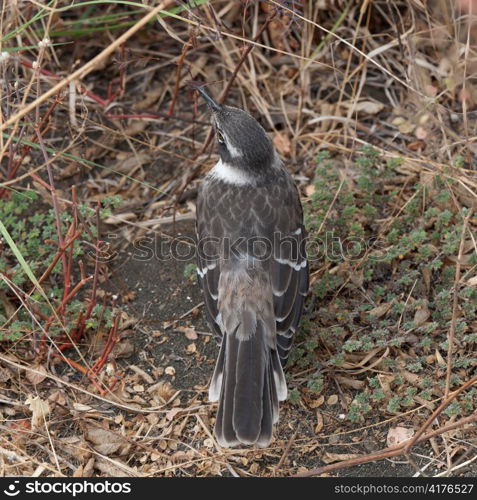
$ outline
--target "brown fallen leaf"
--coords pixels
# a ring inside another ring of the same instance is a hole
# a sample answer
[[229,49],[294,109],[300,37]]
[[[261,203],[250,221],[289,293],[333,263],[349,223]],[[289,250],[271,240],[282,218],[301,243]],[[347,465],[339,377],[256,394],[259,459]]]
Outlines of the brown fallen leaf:
[[288,136],[281,132],[277,132],[274,136],[273,141],[273,143],[278,152],[283,156],[290,156],[291,152],[291,142]]
[[170,410],[166,413],[166,418],[170,421],[172,421],[178,413],[182,412],[184,410],[181,408],[177,407]]
[[477,275],[473,277],[468,279],[467,281],[467,285],[472,286],[473,286],[477,287]]
[[414,430],[410,428],[401,427],[399,426],[388,429],[387,440],[387,446],[394,446],[411,439],[414,434]]
[[120,436],[106,429],[98,427],[89,424],[86,428],[85,437],[92,445],[95,450],[103,455],[109,456],[117,452],[123,445],[127,444],[125,440]]
[[26,374],[26,378],[31,384],[36,385],[40,383],[45,379],[47,375],[47,371],[43,365],[33,365],[31,368],[36,371],[28,371]]
[[354,112],[360,112],[371,115],[379,113],[384,107],[384,103],[367,100],[363,100],[358,102],[353,101],[343,102],[342,105],[347,108],[352,110]]
[[384,316],[391,308],[393,304],[392,300],[391,302],[384,303],[368,311],[368,313],[372,316],[376,318],[380,318]]
[[446,361],[444,359],[441,354],[439,350],[436,349],[435,352],[436,359],[438,364],[443,367],[447,365]]
[[417,327],[421,326],[428,320],[430,316],[430,312],[426,303],[424,305],[418,308],[415,313],[414,318],[414,322]]
[[37,430],[42,427],[45,421],[45,417],[50,413],[50,407],[47,401],[43,401],[39,396],[29,396],[25,402],[29,406],[32,413],[31,422],[31,426],[32,430]]
[[322,459],[325,464],[331,464],[329,463],[339,462],[358,458],[362,455],[356,454],[344,454],[325,452]]
[[316,418],[317,422],[314,430],[315,434],[319,434],[323,428],[324,427],[324,423],[322,413],[319,411],[317,411],[316,414]]
[[357,390],[362,390],[366,384],[366,382],[365,381],[341,376],[337,376],[336,379],[340,384],[354,389]]
[[188,340],[195,340],[199,337],[198,336],[194,328],[188,327],[177,327],[176,330],[177,330],[185,334],[185,335]]
[[310,402],[309,403],[310,408],[317,408],[323,405],[324,401],[324,395],[321,395],[319,398]]
[[338,401],[338,395],[335,394],[330,396],[329,397],[327,400],[327,404],[330,405],[335,405]]

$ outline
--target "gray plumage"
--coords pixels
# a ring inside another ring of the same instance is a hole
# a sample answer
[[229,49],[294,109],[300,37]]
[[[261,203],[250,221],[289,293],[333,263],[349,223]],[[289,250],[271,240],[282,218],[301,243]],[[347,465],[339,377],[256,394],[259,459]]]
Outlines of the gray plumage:
[[271,442],[273,425],[278,419],[278,402],[286,399],[287,391],[283,368],[286,363],[294,334],[298,325],[308,287],[308,267],[304,248],[305,238],[302,210],[297,189],[278,156],[270,139],[258,122],[243,110],[226,106],[220,106],[201,90],[210,106],[221,159],[207,176],[199,191],[197,203],[198,273],[204,295],[206,313],[221,347],[209,390],[209,400],[219,402],[215,431],[220,446],[231,446],[256,444],[263,447]]

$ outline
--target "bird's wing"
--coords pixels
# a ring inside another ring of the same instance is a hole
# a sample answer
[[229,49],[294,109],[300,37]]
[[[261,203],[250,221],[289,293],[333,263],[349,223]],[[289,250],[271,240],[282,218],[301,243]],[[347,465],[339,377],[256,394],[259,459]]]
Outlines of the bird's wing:
[[292,342],[292,338],[298,326],[302,312],[305,297],[308,291],[309,281],[308,265],[305,246],[306,240],[306,233],[303,224],[302,209],[297,189],[293,185],[293,189],[289,189],[281,194],[282,205],[276,207],[277,218],[275,228],[275,233],[280,235],[279,241],[275,235],[274,252],[270,268],[274,300],[274,310],[276,319],[277,341],[277,347],[282,365],[285,366]]
[[[205,310],[210,324],[212,325],[214,333],[220,344],[222,335],[221,330],[217,322],[218,312],[218,290],[220,274],[220,241],[224,234],[223,220],[221,216],[220,207],[222,193],[216,193],[213,200],[211,198],[208,185],[204,183],[201,188],[197,200],[197,220],[196,224],[197,242],[197,271],[199,284],[203,291],[204,296]],[[216,200],[217,195],[220,197]]]

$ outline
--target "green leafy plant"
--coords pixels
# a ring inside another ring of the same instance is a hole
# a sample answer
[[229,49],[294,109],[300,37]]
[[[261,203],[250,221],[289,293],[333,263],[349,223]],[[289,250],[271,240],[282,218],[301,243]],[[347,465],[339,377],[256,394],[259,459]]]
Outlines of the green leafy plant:
[[[370,147],[364,147],[351,166],[343,174],[325,150],[317,156],[314,187],[305,209],[306,221],[312,243],[319,242],[323,251],[310,265],[319,272],[310,294],[317,307],[312,313],[314,321],[305,320],[296,342],[299,346],[291,352],[290,363],[298,365],[300,370],[313,368],[319,363],[323,368],[318,389],[337,369],[341,371],[369,353],[377,352],[370,360],[375,361],[383,352],[387,355],[374,367],[394,377],[383,385],[377,377],[365,379],[364,389],[353,391],[353,399],[348,412],[349,421],[357,423],[365,418],[372,408],[385,408],[391,414],[420,405],[418,397],[429,400],[442,392],[445,386],[445,370],[436,370],[437,359],[432,355],[437,349],[443,358],[447,353],[455,280],[455,259],[459,249],[467,209],[457,210],[452,201],[449,185],[436,174],[431,191],[428,185],[414,183],[396,207],[397,192],[391,188],[401,174],[402,161],[397,158],[384,162],[377,151]],[[467,332],[469,323],[477,321],[477,289],[463,282],[457,289],[459,306],[466,316],[455,323],[456,343],[461,347],[453,356],[453,369],[476,369],[475,334]],[[469,413],[477,408],[476,401],[467,395],[464,404],[460,399],[446,411],[448,415]],[[354,253],[345,244],[352,235],[361,245],[360,252]],[[457,387],[463,381],[454,374],[451,378],[451,387]],[[475,266],[475,253],[469,252],[468,263]]]

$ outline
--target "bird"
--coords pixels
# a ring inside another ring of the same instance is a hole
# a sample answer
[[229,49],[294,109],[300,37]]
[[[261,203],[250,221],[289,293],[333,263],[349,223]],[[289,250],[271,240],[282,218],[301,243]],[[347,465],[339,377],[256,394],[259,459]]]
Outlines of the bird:
[[294,335],[298,327],[309,285],[308,262],[306,256],[306,235],[299,192],[264,128],[245,110],[217,103],[202,87],[196,87],[208,105],[220,159],[206,175],[199,187],[196,206],[197,258],[198,280],[203,292],[206,315],[220,347],[208,392],[209,401],[218,403],[214,432],[219,446],[226,447],[255,445],[261,448],[269,446],[273,436],[273,429],[279,418],[279,402],[287,399],[287,387],[284,371]]

